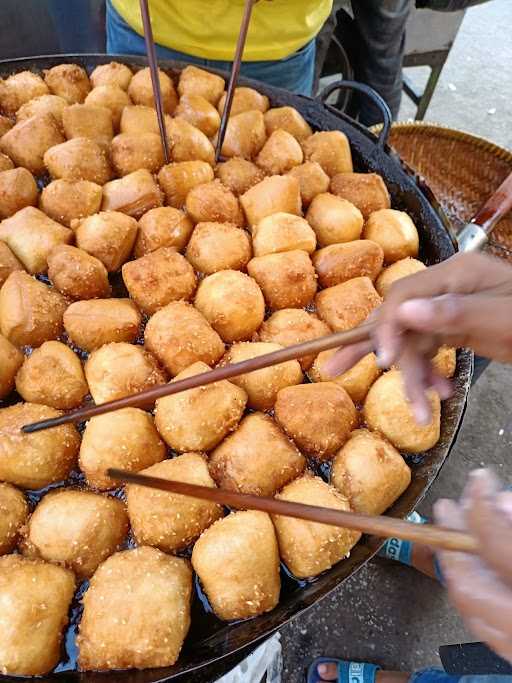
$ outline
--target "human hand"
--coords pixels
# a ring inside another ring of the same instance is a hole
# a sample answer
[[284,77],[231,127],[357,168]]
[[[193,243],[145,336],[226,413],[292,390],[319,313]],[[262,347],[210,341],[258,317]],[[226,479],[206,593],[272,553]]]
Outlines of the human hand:
[[436,522],[445,526],[470,532],[479,544],[479,556],[445,551],[438,554],[449,597],[463,619],[466,626],[475,636],[484,641],[500,656],[512,663],[512,492],[502,490],[499,482],[491,470],[480,470],[473,471],[460,503],[450,500],[439,500],[434,507],[434,515]]
[[351,367],[364,355],[375,349],[382,368],[398,364],[403,373],[406,393],[411,402],[418,423],[428,423],[430,419],[430,405],[426,395],[427,388],[435,388],[443,399],[450,395],[451,385],[447,380],[436,375],[430,361],[441,345],[472,348],[478,354],[504,362],[512,362],[512,267],[500,260],[480,254],[459,254],[439,264],[393,283],[385,302],[372,314],[376,325],[373,337],[370,341],[342,348],[325,364],[324,370],[334,376],[342,373]]

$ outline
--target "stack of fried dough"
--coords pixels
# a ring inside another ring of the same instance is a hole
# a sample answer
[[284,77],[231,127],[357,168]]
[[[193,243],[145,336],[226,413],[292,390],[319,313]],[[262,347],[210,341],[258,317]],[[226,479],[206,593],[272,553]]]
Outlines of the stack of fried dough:
[[[225,621],[249,618],[273,609],[279,601],[281,563],[298,579],[312,578],[345,559],[360,535],[352,531],[249,510],[229,512],[216,504],[131,485],[119,493],[105,471],[114,467],[192,483],[371,514],[382,514],[408,487],[412,475],[401,452],[425,452],[437,443],[440,429],[440,398],[432,392],[432,423],[423,427],[415,424],[398,369],[382,373],[372,352],[340,377],[332,378],[323,370],[331,351],[160,399],[152,410],[128,408],[90,419],[81,434],[72,424],[33,434],[20,433],[22,424],[58,415],[91,399],[99,404],[158,385],[358,325],[381,303],[395,280],[426,267],[418,260],[419,234],[409,215],[394,209],[381,176],[354,172],[348,140],[340,130],[314,132],[298,111],[289,106],[273,108],[267,97],[248,87],[237,88],[222,152],[225,162],[214,164],[214,145],[225,100],[224,79],[189,65],[177,77],[159,73],[172,163],[164,164],[148,68],[133,73],[127,65],[109,62],[89,73],[75,64],[60,64],[41,74],[23,71],[0,81],[0,573],[0,673],[15,675],[45,675],[57,666],[76,589],[88,579],[77,637],[79,669],[98,670],[171,666],[177,659],[190,626],[194,571],[215,615]],[[455,350],[442,348],[434,361],[439,372],[448,377],[455,371]],[[329,480],[318,475],[321,463],[329,463]]]

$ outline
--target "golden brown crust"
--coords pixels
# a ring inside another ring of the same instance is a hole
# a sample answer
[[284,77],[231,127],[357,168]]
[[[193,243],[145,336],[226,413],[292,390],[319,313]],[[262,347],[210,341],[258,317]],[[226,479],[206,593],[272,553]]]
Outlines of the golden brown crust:
[[264,119],[267,135],[271,135],[275,131],[279,129],[285,130],[295,137],[297,140],[302,141],[312,135],[312,129],[299,112],[294,108],[290,106],[270,108],[264,115]]
[[288,171],[288,175],[295,177],[299,180],[301,197],[302,203],[305,208],[309,206],[313,199],[319,194],[328,192],[330,181],[329,177],[324,171],[318,162],[312,162],[308,161],[297,166]]
[[40,197],[40,208],[52,219],[70,228],[73,221],[82,219],[96,213],[100,210],[102,199],[102,189],[100,185],[86,180],[71,180],[60,179],[50,182],[43,190]]
[[137,219],[151,209],[161,206],[163,202],[162,193],[153,176],[147,169],[139,169],[119,179],[113,180],[104,185],[103,192],[102,211],[118,211]]
[[131,105],[132,101],[126,92],[118,86],[107,84],[94,87],[87,96],[85,100],[85,104],[110,109],[114,131],[118,131],[122,114],[124,108]]
[[196,94],[188,94],[182,96],[175,111],[174,116],[182,118],[199,129],[209,138],[213,137],[218,131],[220,124],[220,116],[216,108],[207,100],[203,96]]
[[252,256],[251,240],[247,232],[230,223],[208,222],[201,222],[196,225],[187,246],[186,257],[196,270],[207,275],[223,270],[244,270]]
[[94,299],[74,302],[66,310],[63,317],[65,330],[69,337],[79,348],[90,351],[110,342],[133,342],[139,333],[141,321],[141,316],[136,306],[129,298],[113,298],[111,299]]
[[280,590],[279,557],[275,533],[270,518],[266,513],[254,511],[240,511],[231,514],[216,522],[204,532],[193,548],[192,563],[215,613],[219,618],[227,621],[252,617],[272,610],[278,603]]
[[268,254],[289,251],[301,250],[311,254],[316,248],[316,235],[306,220],[298,216],[281,212],[263,218],[253,229],[253,247],[255,256],[264,256]]
[[11,216],[23,208],[30,206],[36,206],[38,197],[38,189],[34,178],[30,172],[24,168],[16,168],[9,170],[0,171],[0,220]]
[[226,158],[236,157],[250,160],[255,158],[263,147],[267,138],[265,127],[263,114],[259,111],[245,111],[229,118],[221,151],[222,156]]
[[375,354],[371,353],[364,356],[357,363],[342,374],[335,377],[332,377],[325,372],[323,367],[327,360],[335,354],[336,350],[329,350],[319,353],[308,373],[309,378],[315,382],[334,382],[344,388],[355,403],[362,403],[364,400],[371,386],[382,372],[378,366]]
[[178,209],[182,208],[185,204],[187,196],[192,189],[199,185],[202,185],[213,180],[214,176],[213,170],[210,164],[205,161],[196,160],[168,164],[162,167],[158,175],[158,181],[166,197],[167,204]]
[[0,410],[0,479],[25,489],[39,489],[66,479],[76,464],[80,441],[80,437],[75,427],[69,424],[56,427],[50,430],[27,434],[21,432],[21,426],[41,420],[61,416],[61,412],[47,406],[30,403],[20,403]]
[[249,226],[253,227],[267,216],[280,212],[301,215],[301,207],[300,186],[297,178],[289,176],[270,176],[253,186],[240,197],[240,201],[246,216]]
[[[268,97],[249,87],[236,87],[234,91],[232,103],[230,112],[230,116],[234,116],[245,111],[251,111],[258,110],[264,113],[269,109],[269,101]],[[224,92],[218,103],[218,111],[221,115],[224,109],[227,93]]]
[[65,296],[77,300],[84,300],[96,298],[105,298],[109,296],[111,290],[108,278],[108,273],[102,262],[82,249],[68,245],[59,245],[52,250],[48,257],[48,275],[55,288]]
[[34,98],[47,94],[49,91],[48,87],[40,76],[29,71],[24,71],[13,74],[4,80],[0,80],[0,109],[8,116],[13,116],[21,106]]
[[302,308],[311,303],[317,291],[316,274],[307,252],[298,250],[282,252],[253,258],[247,265],[248,272],[256,281],[262,290],[267,304],[272,311],[287,308]]
[[282,129],[278,129],[272,133],[263,146],[256,159],[256,163],[269,175],[276,175],[283,174],[302,163],[304,157],[301,146],[294,136]]
[[217,104],[224,90],[224,78],[195,66],[189,65],[182,70],[179,78],[178,89],[180,96],[188,95],[192,94],[202,96],[213,105]]
[[367,277],[357,277],[340,284],[323,290],[317,294],[315,301],[318,314],[334,331],[343,331],[351,329],[363,322],[374,309],[380,305],[382,300],[374,288],[372,281]]
[[[319,250],[312,255],[312,261],[318,276],[319,284],[325,288],[337,285],[357,277],[365,276],[374,281],[382,270],[384,254],[382,248],[376,243],[369,240],[355,240],[346,243],[329,245]],[[381,294],[376,284],[377,291]]]
[[163,151],[160,136],[154,133],[140,133],[136,134],[124,133],[120,133],[112,140],[110,148],[110,157],[112,165],[118,176],[125,176],[139,169],[145,169],[152,173],[157,173],[164,163]]
[[[18,123],[35,115],[52,114],[60,127],[62,127],[63,115],[63,111],[69,106],[66,100],[59,96],[51,94],[44,94],[30,100],[22,105],[16,113],[16,120]],[[0,126],[0,135],[2,134],[2,130]]]
[[390,209],[383,209],[372,213],[366,223],[364,229],[364,237],[380,244],[383,250],[385,262],[389,264],[408,257],[417,257],[419,249],[419,237],[415,224],[406,212]]
[[90,75],[90,80],[93,88],[102,85],[115,85],[125,90],[127,90],[133,75],[131,69],[126,65],[114,61],[107,64],[101,64],[95,67],[95,68]]
[[186,199],[186,208],[189,215],[195,223],[206,222],[210,222],[231,223],[241,228],[244,224],[244,216],[239,201],[235,195],[229,190],[218,180],[213,181],[195,186],[189,192]]
[[392,284],[403,277],[406,277],[422,270],[426,268],[425,264],[418,260],[407,256],[406,258],[396,261],[384,269],[376,280],[375,286],[381,297],[385,298],[391,288]]
[[44,173],[47,164],[45,156],[53,147],[65,142],[57,122],[51,114],[43,114],[33,116],[18,123],[0,138],[0,150],[9,156],[17,166],[23,166],[33,173],[38,174]]
[[27,519],[29,510],[24,494],[9,483],[0,483],[0,555],[4,555],[12,552],[17,545],[21,530]]
[[206,135],[200,130],[182,118],[172,118],[167,128],[167,133],[170,143],[170,149],[172,161],[177,162],[191,161],[198,160],[206,162],[213,167],[215,160],[215,152],[212,144]]
[[111,110],[105,107],[89,104],[75,104],[65,108],[62,114],[62,124],[66,138],[69,139],[80,137],[89,138],[96,142],[101,146],[105,146],[109,145],[114,135]]
[[[134,104],[155,107],[150,69],[147,67],[136,72],[133,76],[128,87],[128,93]],[[170,114],[174,112],[178,99],[176,91],[172,79],[165,73],[159,69],[159,73],[160,89],[163,109],[165,113]]]
[[333,131],[325,131],[317,132],[306,139],[302,141],[305,159],[308,161],[318,162],[326,174],[331,178],[337,174],[342,173],[351,173],[353,169],[351,151],[348,139],[345,134],[338,130]]
[[192,574],[188,560],[172,557],[153,548],[144,546],[139,548],[118,552],[104,562],[92,578],[83,600],[84,608],[77,639],[79,650],[79,668],[85,670],[138,669],[171,666],[176,662],[190,625],[190,607],[192,591]]
[[234,157],[216,166],[216,175],[222,183],[226,187],[238,197],[265,178],[265,173],[251,161],[236,157]]
[[170,206],[152,208],[139,219],[139,229],[134,249],[135,259],[164,247],[172,247],[181,252],[188,242],[193,230],[193,224],[189,217],[183,212]]
[[138,408],[125,408],[91,418],[87,424],[83,436],[79,456],[79,465],[90,487],[100,490],[114,489],[117,483],[105,474],[108,468],[117,468],[137,472],[163,460],[166,455],[166,448],[156,429],[151,415]]
[[85,69],[75,64],[60,64],[43,72],[45,82],[52,93],[63,98],[70,104],[80,103],[84,101],[91,88],[90,82]]
[[129,259],[137,236],[138,226],[135,219],[119,211],[103,211],[97,214],[87,217],[79,222],[73,224],[77,246],[102,262],[106,269],[110,272],[116,272]]
[[44,155],[44,163],[53,179],[61,178],[69,180],[87,180],[102,186],[112,178],[112,171],[105,151],[93,140],[86,138],[74,138],[60,144],[54,144]]
[[142,312],[151,315],[171,302],[181,300],[188,301],[192,299],[197,285],[195,273],[187,259],[171,247],[164,247],[139,258],[124,264],[122,268],[122,277],[129,294]]
[[344,172],[336,175],[331,179],[330,192],[349,201],[357,207],[362,213],[365,220],[374,212],[383,209],[390,208],[390,197],[384,181],[380,175],[372,173],[348,173]]
[[320,247],[324,247],[329,245],[356,240],[360,238],[363,227],[363,216],[357,208],[349,202],[329,193],[320,193],[312,201],[306,215],[306,219],[314,230]]

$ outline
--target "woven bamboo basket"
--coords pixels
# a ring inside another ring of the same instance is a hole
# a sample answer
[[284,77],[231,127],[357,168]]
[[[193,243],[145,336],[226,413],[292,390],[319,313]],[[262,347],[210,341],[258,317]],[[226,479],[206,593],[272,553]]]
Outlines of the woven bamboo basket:
[[[416,122],[393,123],[388,143],[407,165],[423,178],[441,205],[449,220],[455,234],[460,230],[495,191],[512,170],[512,152],[500,147],[485,139],[457,130],[430,123]],[[509,213],[495,228],[486,250],[512,263],[512,213]]]

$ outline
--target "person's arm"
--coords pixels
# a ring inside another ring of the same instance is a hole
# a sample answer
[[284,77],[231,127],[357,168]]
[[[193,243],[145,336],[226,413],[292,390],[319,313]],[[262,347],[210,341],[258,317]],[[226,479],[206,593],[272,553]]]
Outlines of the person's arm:
[[430,387],[435,388],[444,399],[450,392],[449,383],[435,375],[430,360],[440,346],[444,344],[456,347],[471,347],[477,354],[504,362],[512,362],[512,267],[501,260],[480,254],[459,254],[444,262],[394,283],[385,301],[373,315],[376,325],[374,337],[370,342],[340,349],[323,368],[333,376],[343,373],[365,354],[376,349],[381,367],[398,364],[402,370],[407,394],[412,403],[418,422],[429,421],[429,405],[425,392]]
[[512,492],[502,490],[498,481],[490,470],[476,470],[472,474],[461,501],[441,500],[434,505],[434,513],[436,522],[445,526],[468,531],[477,539],[479,546],[479,555],[450,552],[443,552],[438,555],[450,599],[462,617],[466,626],[471,633],[488,644],[500,656],[512,663]]

